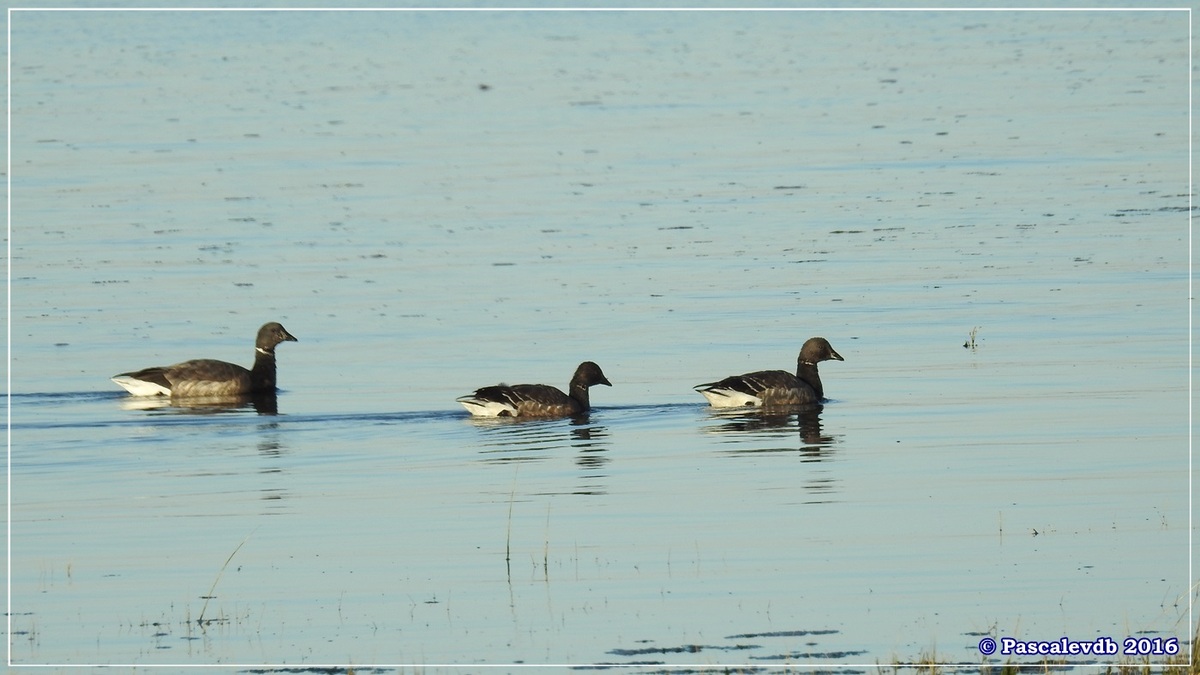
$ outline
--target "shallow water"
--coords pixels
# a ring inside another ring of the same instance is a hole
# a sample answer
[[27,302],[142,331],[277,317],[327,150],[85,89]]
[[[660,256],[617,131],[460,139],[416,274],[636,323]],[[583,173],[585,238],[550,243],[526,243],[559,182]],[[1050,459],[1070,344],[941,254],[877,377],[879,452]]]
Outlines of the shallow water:
[[[980,664],[979,639],[1190,638],[1188,351],[1187,17],[1181,12],[510,13],[14,12],[12,22],[11,663],[200,665],[677,664],[856,668],[931,654],[946,662]],[[277,319],[301,340],[281,346],[278,411],[138,406],[107,380],[113,373],[201,356],[250,363],[253,331]],[[829,403],[805,414],[714,413],[690,387],[739,371],[791,367],[804,338],[820,334],[847,359],[822,365]],[[581,359],[598,361],[615,386],[595,388],[587,420],[473,422],[452,399],[495,381],[564,384]]]

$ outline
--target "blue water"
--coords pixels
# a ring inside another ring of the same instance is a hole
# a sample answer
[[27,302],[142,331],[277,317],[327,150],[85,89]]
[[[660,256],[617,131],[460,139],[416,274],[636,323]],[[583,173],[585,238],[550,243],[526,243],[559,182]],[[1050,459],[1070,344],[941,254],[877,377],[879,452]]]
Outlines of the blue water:
[[[953,665],[1042,660],[979,652],[980,638],[1173,637],[1190,649],[1189,370],[1188,28],[1184,12],[552,12],[16,12],[12,15],[10,653],[13,665],[437,666],[455,664],[791,665],[851,670],[927,657]],[[202,356],[249,364],[255,329],[278,319],[300,340],[280,346],[278,411],[140,406],[107,380],[114,373]],[[793,366],[801,342],[823,334],[847,360],[821,365],[829,403],[808,414],[714,413],[690,387],[738,372]],[[596,388],[587,420],[474,422],[453,398],[498,381],[564,385],[578,362],[596,360],[615,386]]]

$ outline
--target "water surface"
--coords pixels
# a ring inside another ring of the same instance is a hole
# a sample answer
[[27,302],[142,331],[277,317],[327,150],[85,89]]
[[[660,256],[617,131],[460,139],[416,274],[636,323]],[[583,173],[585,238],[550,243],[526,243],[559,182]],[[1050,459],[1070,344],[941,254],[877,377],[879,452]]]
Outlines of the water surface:
[[[1188,486],[1188,78],[1186,13],[1132,12],[447,13],[443,12],[15,12],[12,17],[11,659],[12,663],[259,666],[497,664],[795,665],[849,670],[927,655],[948,663],[981,664],[980,638],[1189,637]],[[254,330],[277,319],[301,340],[281,346],[277,411],[134,406],[107,378],[116,372],[203,356],[249,364]],[[829,403],[805,414],[713,413],[690,387],[736,372],[793,366],[801,342],[823,334],[847,360],[822,365]],[[452,399],[496,381],[565,384],[576,363],[597,360],[615,386],[596,388],[589,418],[518,423],[472,422]]]

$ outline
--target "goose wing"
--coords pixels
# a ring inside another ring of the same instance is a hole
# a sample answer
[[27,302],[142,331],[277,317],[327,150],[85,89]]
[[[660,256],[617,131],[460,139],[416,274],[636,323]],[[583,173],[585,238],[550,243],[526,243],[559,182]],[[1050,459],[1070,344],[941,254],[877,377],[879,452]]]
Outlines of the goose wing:
[[212,359],[198,359],[161,367],[152,367],[113,376],[112,380],[132,393],[139,395],[185,395],[181,389],[218,387],[223,390],[200,395],[219,395],[237,392],[249,385],[249,371],[238,365]]
[[495,385],[476,390],[473,394],[456,399],[472,414],[479,416],[545,416],[577,413],[578,403],[556,388],[549,385]]
[[715,407],[734,407],[776,405],[793,405],[809,403],[815,400],[815,395],[807,384],[800,382],[793,374],[779,370],[759,371],[727,377],[719,381],[700,385],[694,387]]

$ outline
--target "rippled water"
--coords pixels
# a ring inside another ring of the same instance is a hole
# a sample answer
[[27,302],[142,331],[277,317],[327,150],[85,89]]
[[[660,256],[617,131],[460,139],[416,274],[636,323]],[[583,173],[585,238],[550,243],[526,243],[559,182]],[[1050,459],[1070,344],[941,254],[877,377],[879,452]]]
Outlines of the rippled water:
[[[559,664],[818,666],[847,670],[920,658],[979,665],[981,638],[1175,637],[1190,649],[1188,322],[1188,27],[1185,12],[550,12],[18,12],[12,15],[11,596],[9,634],[12,664],[330,665]],[[137,405],[107,380],[113,373],[203,356],[249,364],[254,330],[279,319],[300,341],[281,346],[277,411]],[[691,386],[737,372],[792,366],[804,338],[823,334],[847,360],[821,366],[829,401],[820,411],[775,415],[712,412]],[[497,381],[565,383],[582,359],[597,360],[615,386],[596,389],[585,420],[474,422],[453,398]],[[993,663],[1041,659],[993,654]]]

